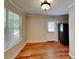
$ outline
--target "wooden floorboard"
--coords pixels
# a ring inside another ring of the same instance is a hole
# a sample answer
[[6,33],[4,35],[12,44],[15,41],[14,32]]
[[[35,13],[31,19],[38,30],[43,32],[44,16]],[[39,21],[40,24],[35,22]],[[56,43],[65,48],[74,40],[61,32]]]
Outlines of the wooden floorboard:
[[68,49],[63,46],[63,45],[58,42],[50,41],[52,42],[47,42],[33,43],[28,43],[16,57],[15,59],[72,59],[68,54]]

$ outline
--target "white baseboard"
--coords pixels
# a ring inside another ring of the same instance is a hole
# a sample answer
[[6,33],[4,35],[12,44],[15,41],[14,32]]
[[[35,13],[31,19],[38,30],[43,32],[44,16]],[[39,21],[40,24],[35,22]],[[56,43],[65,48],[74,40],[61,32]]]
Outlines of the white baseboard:
[[55,39],[50,39],[52,40],[46,40],[49,41],[59,41]]
[[[48,40],[46,41],[27,41],[27,43],[32,43],[43,42],[52,41],[54,40]],[[57,39],[56,41],[58,41]]]
[[27,43],[32,43],[43,42],[48,42],[46,41],[27,41]]
[[19,52],[23,49],[26,44],[26,42],[25,42],[20,49],[21,50],[17,50],[19,51],[14,55],[13,59],[17,56]]
[[75,57],[71,55],[73,54],[69,53],[69,56],[73,59],[75,59]]

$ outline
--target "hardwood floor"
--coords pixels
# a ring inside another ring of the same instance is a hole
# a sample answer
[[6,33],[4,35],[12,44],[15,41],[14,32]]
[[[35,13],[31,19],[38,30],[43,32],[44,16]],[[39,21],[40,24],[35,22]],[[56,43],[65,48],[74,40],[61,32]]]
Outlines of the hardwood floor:
[[72,59],[68,54],[68,49],[63,46],[63,45],[58,42],[51,41],[53,42],[45,42],[41,43],[43,42],[37,43],[28,43],[16,57],[15,59]]

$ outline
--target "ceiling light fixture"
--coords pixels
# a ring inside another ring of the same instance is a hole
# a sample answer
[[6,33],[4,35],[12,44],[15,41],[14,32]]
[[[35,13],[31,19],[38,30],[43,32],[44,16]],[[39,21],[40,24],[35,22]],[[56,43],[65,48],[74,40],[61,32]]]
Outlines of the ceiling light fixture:
[[43,10],[47,10],[51,7],[50,6],[51,1],[49,0],[41,0],[41,7]]

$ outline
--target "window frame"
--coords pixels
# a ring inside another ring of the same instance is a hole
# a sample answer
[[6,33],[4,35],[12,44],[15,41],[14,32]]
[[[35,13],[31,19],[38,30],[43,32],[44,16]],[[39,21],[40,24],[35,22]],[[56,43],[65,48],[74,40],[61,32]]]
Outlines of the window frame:
[[[54,33],[56,31],[55,28],[56,24],[54,20],[50,20],[52,21],[48,21],[47,25],[47,29],[48,33]],[[53,22],[54,23],[53,28],[54,26],[53,31],[49,31],[49,22]]]
[[[19,35],[20,35],[20,39],[16,41],[14,43],[12,43],[12,45],[9,47],[7,46],[7,48],[4,49],[4,52],[8,51],[11,48],[15,45],[22,41],[21,27],[22,28],[22,16],[19,14],[5,7],[4,7],[6,11],[6,13],[4,13],[4,16],[5,16],[5,14],[6,14],[6,18],[5,19],[6,19],[6,22],[5,23],[6,23],[6,26],[4,27],[4,31],[6,31],[6,34],[8,33],[9,30],[9,28],[8,28],[8,21],[9,21],[9,18],[8,17],[9,17],[9,11],[10,11],[16,14],[19,15],[19,22],[20,24],[19,24],[19,28],[18,29],[19,29]],[[4,38],[5,41],[6,39],[9,40],[8,38]],[[8,35],[5,35],[8,36]],[[5,11],[4,11],[5,12]],[[5,24],[4,24],[5,25]],[[14,30],[14,29],[13,30]],[[4,32],[5,33],[5,32]],[[8,43],[8,42],[7,43]]]

